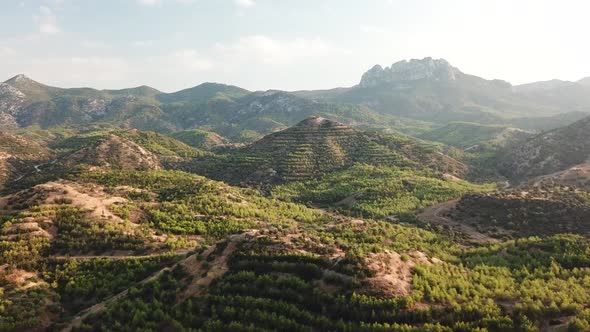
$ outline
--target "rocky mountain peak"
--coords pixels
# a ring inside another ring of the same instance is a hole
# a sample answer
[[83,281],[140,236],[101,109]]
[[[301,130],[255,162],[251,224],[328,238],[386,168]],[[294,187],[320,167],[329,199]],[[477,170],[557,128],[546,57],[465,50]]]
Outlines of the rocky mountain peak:
[[32,83],[36,83],[36,82],[25,75],[23,74],[19,74],[5,81],[6,84],[13,85],[19,85]]
[[344,125],[336,121],[331,120],[320,116],[312,116],[300,122],[297,126],[298,127],[335,127],[344,126]]
[[457,68],[452,67],[445,59],[435,59],[429,57],[422,59],[403,60],[393,64],[389,67],[383,68],[378,64],[364,74],[359,85],[362,87],[372,87],[377,85],[420,80],[425,79],[445,82],[454,81],[456,78],[456,74],[460,72]]

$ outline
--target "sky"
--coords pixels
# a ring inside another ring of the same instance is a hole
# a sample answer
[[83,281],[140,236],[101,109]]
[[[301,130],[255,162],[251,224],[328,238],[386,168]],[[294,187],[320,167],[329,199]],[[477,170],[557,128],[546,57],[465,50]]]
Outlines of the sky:
[[148,85],[166,92],[171,92],[208,82],[231,84],[252,90],[280,89],[285,90],[324,89],[357,84],[364,72],[376,64],[386,66],[403,59],[431,57],[445,59],[464,72],[490,79],[503,79],[515,84],[552,79],[577,80],[590,75],[590,18],[590,1],[584,0],[406,0],[58,0],[0,0],[0,81],[21,73],[46,84],[63,87],[121,88]]

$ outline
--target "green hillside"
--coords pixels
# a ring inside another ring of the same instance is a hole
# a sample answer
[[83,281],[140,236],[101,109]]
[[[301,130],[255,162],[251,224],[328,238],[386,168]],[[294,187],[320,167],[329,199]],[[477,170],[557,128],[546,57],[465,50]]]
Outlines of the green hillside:
[[453,218],[472,225],[485,232],[504,234],[511,237],[534,236],[549,236],[564,233],[570,233],[586,235],[590,234],[590,226],[588,222],[590,214],[590,197],[587,192],[564,187],[554,186],[556,187],[522,188],[485,194],[473,194],[464,196],[453,212]]
[[210,150],[216,147],[229,143],[229,141],[223,137],[215,133],[197,129],[189,130],[174,132],[170,136],[184,143],[193,147],[202,149],[206,150]]
[[[191,168],[196,172],[204,172],[214,177],[238,183],[276,183],[317,178],[330,172],[349,167],[356,163],[364,163],[374,165],[385,165],[401,167],[418,167],[416,156],[393,144],[391,139],[383,138],[378,135],[364,133],[337,122],[320,117],[311,117],[288,129],[271,134],[248,146],[230,151],[207,161],[194,163]],[[433,155],[437,153],[420,150],[425,154]]]
[[426,140],[439,142],[462,149],[466,149],[484,143],[488,143],[498,145],[506,145],[519,140],[529,137],[529,134],[514,128],[492,125],[483,125],[475,123],[455,122],[423,134],[419,137]]
[[346,170],[334,172],[318,180],[295,182],[275,187],[272,192],[273,196],[290,201],[309,202],[323,206],[333,206],[344,212],[363,217],[383,218],[408,214],[413,211],[432,205],[459,197],[467,192],[489,190],[494,186],[477,186],[464,181],[459,181],[449,178],[443,178],[431,173],[380,166],[371,166],[358,164]]

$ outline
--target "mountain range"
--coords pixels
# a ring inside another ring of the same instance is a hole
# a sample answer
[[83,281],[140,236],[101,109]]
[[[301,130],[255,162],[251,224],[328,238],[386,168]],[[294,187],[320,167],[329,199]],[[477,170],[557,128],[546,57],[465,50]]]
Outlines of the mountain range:
[[165,133],[182,130],[200,129],[210,131],[239,142],[249,142],[274,131],[287,128],[310,116],[319,115],[358,127],[400,131],[412,134],[417,134],[453,121],[475,121],[486,124],[509,125],[530,130],[546,130],[570,123],[590,112],[589,86],[582,79],[579,83],[558,81],[542,82],[516,86],[500,80],[487,80],[464,73],[443,59],[426,58],[421,60],[400,61],[385,69],[378,65],[367,71],[356,86],[331,90],[286,92],[280,91],[251,92],[238,87],[213,83],[206,83],[174,93],[163,93],[148,86],[119,90],[98,90],[87,88],[64,89],[43,85],[21,74],[0,84],[0,128],[19,128],[38,125],[44,128],[62,125],[77,125],[93,123],[110,123],[122,127],[156,131]]

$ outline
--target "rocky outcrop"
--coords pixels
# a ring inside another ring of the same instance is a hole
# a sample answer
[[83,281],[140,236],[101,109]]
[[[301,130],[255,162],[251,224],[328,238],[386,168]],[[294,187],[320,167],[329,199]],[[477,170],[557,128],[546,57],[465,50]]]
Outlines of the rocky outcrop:
[[389,67],[383,68],[379,65],[374,66],[362,76],[359,86],[364,87],[372,87],[384,84],[398,83],[425,79],[444,82],[456,81],[456,74],[461,72],[456,68],[452,67],[445,59],[435,59],[428,57],[423,59],[404,60],[395,63]]
[[18,112],[25,102],[25,94],[13,87],[5,83],[0,83],[0,128],[13,128],[18,126],[16,120],[16,116]]

